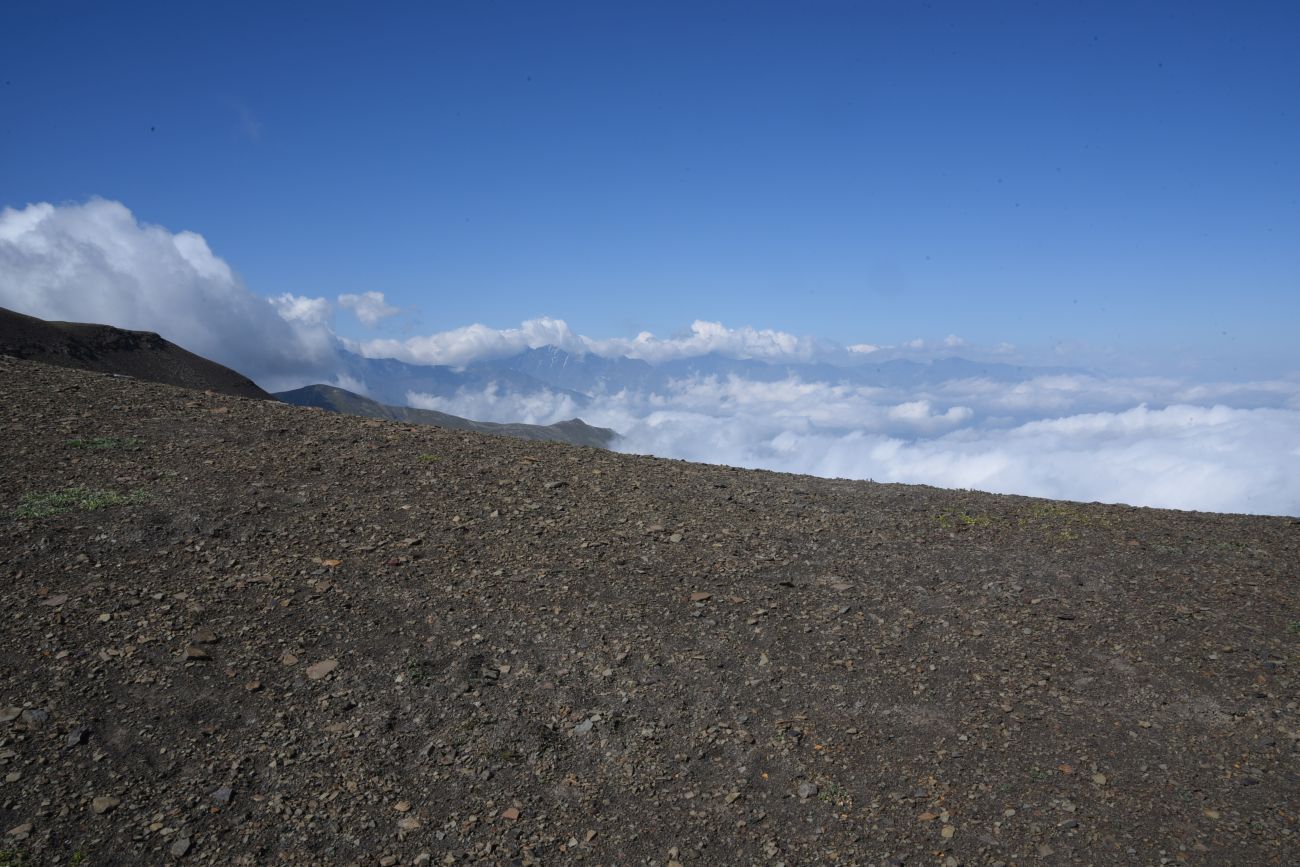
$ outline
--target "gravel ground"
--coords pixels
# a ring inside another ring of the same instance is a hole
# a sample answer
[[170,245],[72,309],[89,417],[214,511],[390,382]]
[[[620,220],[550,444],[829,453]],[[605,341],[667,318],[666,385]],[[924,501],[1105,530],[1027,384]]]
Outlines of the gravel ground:
[[816,864],[1298,864],[1300,523],[1293,519],[1176,512],[803,477],[692,464],[357,418],[0,358],[0,577],[0,844],[1,864]]

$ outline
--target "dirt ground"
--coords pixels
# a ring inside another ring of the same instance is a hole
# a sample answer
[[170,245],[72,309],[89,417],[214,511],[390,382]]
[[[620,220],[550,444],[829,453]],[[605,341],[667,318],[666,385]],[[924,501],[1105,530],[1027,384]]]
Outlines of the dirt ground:
[[27,864],[815,864],[1300,864],[1296,821],[1300,803],[1300,523],[1294,519],[1173,512],[744,471],[336,415],[3,358],[0,380],[0,865]]

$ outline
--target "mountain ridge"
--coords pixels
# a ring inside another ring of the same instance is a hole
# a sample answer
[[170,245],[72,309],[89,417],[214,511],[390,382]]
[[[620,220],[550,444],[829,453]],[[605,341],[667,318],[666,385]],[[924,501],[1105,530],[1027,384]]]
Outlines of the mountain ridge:
[[618,435],[615,431],[589,425],[577,418],[545,425],[481,422],[432,410],[386,405],[338,387],[325,384],[318,384],[273,394],[277,399],[296,406],[312,407],[363,417],[437,426],[526,439],[552,441],[608,449]]

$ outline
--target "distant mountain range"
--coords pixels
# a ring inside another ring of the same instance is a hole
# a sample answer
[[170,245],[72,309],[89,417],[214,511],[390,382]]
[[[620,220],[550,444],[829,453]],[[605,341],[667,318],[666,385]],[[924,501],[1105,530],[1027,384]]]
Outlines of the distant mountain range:
[[1044,375],[1081,372],[1074,368],[1026,366],[951,357],[925,362],[902,359],[844,365],[821,362],[770,362],[754,359],[737,359],[714,353],[656,363],[625,357],[609,358],[589,353],[571,353],[551,345],[527,350],[502,359],[473,362],[462,367],[419,365],[392,359],[367,358],[350,352],[344,353],[339,382],[354,381],[378,401],[392,405],[406,405],[412,393],[448,399],[464,393],[481,392],[494,385],[500,392],[527,395],[545,392],[569,397],[578,408],[588,405],[593,397],[629,390],[634,392],[667,391],[674,381],[713,377],[724,378],[734,376],[752,381],[771,382],[797,377],[802,381],[902,389],[910,389],[960,379],[986,379],[999,382],[1017,382]]
[[607,449],[618,434],[613,430],[591,426],[577,418],[548,425],[508,424],[475,421],[431,410],[386,405],[337,387],[326,385],[313,385],[289,391],[276,393],[275,397],[293,405],[318,408],[350,415],[474,431],[487,434],[510,436],[532,440],[556,441]]

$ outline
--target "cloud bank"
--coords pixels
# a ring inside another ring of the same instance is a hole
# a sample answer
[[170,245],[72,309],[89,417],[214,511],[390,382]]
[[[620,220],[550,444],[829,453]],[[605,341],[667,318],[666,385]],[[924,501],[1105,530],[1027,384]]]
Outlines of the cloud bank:
[[[712,377],[677,381],[663,392],[602,394],[580,413],[587,422],[621,431],[620,451],[829,477],[913,483],[1063,499],[1210,511],[1300,515],[1300,381],[1191,386],[1167,380],[1110,382],[1087,377],[1047,377],[1013,385],[977,380],[947,382],[919,397],[889,390],[788,379],[777,383]],[[547,423],[573,416],[573,407],[560,400],[550,409],[538,395],[516,402],[509,396],[463,394],[438,402],[437,409],[462,416],[489,410],[493,421],[526,414],[530,422]],[[1218,399],[1207,405],[1172,402],[1192,394]]]
[[[1247,382],[1200,382],[1158,377],[1102,377],[1079,372],[1033,372],[1015,379],[957,376],[905,387],[855,384],[824,366],[763,377],[690,375],[649,386],[611,381],[583,407],[563,388],[542,385],[525,392],[496,383],[439,394],[410,391],[408,404],[483,420],[547,423],[575,416],[623,432],[620,449],[677,458],[827,476],[929,484],[1049,497],[1205,510],[1300,515],[1300,375]],[[78,205],[37,204],[0,211],[0,305],[43,318],[95,322],[158,332],[181,346],[235,368],[273,391],[324,381],[364,393],[367,385],[344,372],[332,320],[340,308],[370,328],[399,312],[380,291],[341,295],[335,300],[277,289],[265,296],[253,293],[200,235],[142,223],[121,203],[96,199]],[[599,339],[577,334],[561,319],[542,317],[503,330],[476,324],[403,340],[374,339],[348,345],[366,355],[453,366],[506,358],[526,349],[554,346],[572,353],[640,359],[654,364],[711,355],[795,365],[806,361],[850,366],[892,358],[931,358],[957,354],[995,359],[1013,354],[1014,346],[973,347],[957,336],[891,346],[866,341],[843,347],[773,329],[735,328],[699,319],[678,335]]]

